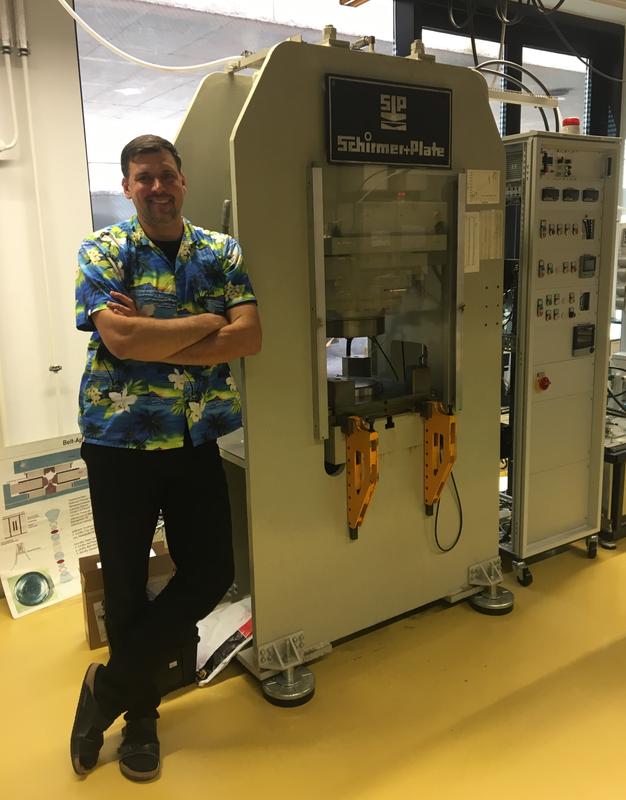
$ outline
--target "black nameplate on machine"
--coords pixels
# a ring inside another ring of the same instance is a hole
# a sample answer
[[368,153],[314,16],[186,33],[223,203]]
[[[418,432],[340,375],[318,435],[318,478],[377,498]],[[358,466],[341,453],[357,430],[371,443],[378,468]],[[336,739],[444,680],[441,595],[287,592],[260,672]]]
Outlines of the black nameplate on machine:
[[452,95],[451,90],[352,78],[327,74],[327,109],[328,161],[338,163],[372,163],[451,168],[451,113]]

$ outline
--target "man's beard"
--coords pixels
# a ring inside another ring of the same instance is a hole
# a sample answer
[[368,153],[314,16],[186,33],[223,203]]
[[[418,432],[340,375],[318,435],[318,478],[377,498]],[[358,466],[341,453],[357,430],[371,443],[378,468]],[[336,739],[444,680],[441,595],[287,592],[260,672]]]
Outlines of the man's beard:
[[169,221],[175,221],[179,216],[179,212],[173,201],[167,204],[159,204],[147,203],[146,208],[148,219],[155,224],[164,220]]

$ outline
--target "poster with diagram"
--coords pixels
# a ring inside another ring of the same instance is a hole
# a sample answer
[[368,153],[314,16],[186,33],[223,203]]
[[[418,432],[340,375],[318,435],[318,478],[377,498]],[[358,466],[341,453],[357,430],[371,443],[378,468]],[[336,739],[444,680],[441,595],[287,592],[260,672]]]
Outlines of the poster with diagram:
[[80,456],[81,435],[71,435],[8,448],[0,448],[0,580],[12,617],[20,617],[80,593],[81,589],[78,561],[81,556],[96,553],[97,547],[91,514],[86,467]]

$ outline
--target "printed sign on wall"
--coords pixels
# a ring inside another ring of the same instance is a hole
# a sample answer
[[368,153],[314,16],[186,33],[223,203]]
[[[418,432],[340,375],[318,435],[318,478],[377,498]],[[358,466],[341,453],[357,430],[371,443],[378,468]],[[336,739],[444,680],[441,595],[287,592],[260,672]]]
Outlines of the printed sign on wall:
[[80,456],[81,435],[75,434],[8,448],[0,448],[0,580],[12,617],[20,617],[80,593],[81,587],[78,563],[80,556],[96,553],[97,548],[89,496],[86,467]]
[[451,168],[451,90],[368,80],[332,75],[327,75],[328,158],[330,162],[375,163]]

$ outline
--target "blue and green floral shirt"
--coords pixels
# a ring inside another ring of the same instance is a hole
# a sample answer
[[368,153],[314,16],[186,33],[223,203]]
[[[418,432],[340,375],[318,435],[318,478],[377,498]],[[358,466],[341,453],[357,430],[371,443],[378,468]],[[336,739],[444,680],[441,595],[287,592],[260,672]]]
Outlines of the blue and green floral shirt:
[[227,364],[202,367],[118,359],[108,351],[91,318],[91,314],[107,308],[111,290],[128,294],[133,298],[140,314],[160,318],[170,318],[208,312],[225,315],[226,311],[242,303],[256,302],[248,276],[244,270],[240,246],[232,237],[193,226],[184,219],[184,231],[174,267],[157,245],[147,238],[135,215],[131,219],[98,231],[83,242],[79,250],[76,289],[76,325],[79,330],[92,332],[79,397],[79,423],[85,442],[116,447],[152,450],[182,447],[186,424],[194,445],[199,445],[232,431],[241,425],[240,397]]

